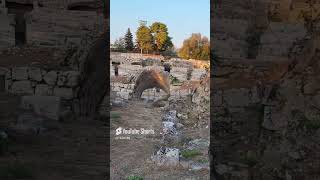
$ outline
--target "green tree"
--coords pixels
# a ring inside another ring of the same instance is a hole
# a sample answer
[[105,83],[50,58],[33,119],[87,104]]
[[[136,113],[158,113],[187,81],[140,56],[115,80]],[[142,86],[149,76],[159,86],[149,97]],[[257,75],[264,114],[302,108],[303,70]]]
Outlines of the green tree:
[[130,29],[129,27],[125,36],[125,49],[128,51],[132,51],[134,49],[133,38],[131,31],[130,33]]
[[173,44],[171,40],[172,39],[169,35],[167,26],[163,23],[159,22],[154,22],[150,27],[151,31],[153,34],[155,42],[155,49],[159,52],[163,52],[173,47]]
[[144,49],[145,51],[146,49],[147,53],[153,49],[154,45],[153,41],[153,37],[151,33],[151,30],[146,26],[142,24],[138,29],[136,33],[136,41],[141,51],[142,54]]
[[118,51],[124,51],[125,49],[125,42],[124,38],[119,38],[115,40],[114,45],[115,49]]
[[200,33],[193,33],[189,39],[184,40],[182,48],[180,48],[178,52],[178,56],[185,59],[191,59],[206,60],[210,60],[210,43],[207,37],[202,37]]

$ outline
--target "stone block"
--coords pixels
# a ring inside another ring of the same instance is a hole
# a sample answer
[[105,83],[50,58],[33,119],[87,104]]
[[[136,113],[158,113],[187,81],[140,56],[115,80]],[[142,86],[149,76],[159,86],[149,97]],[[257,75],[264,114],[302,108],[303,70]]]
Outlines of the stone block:
[[12,69],[12,79],[15,80],[27,80],[28,78],[27,67],[16,67]]
[[35,95],[43,96],[47,96],[52,95],[52,89],[46,84],[38,84],[35,89]]
[[57,81],[57,76],[58,78],[57,72],[53,71],[49,71],[44,77],[44,81],[48,84],[51,85],[55,85]]
[[65,85],[67,81],[67,77],[65,73],[61,73],[61,75],[60,73],[57,79],[57,85],[60,86],[64,86]]
[[36,81],[41,82],[42,80],[42,73],[40,68],[34,67],[30,67],[28,71],[29,77],[30,79]]
[[34,92],[34,90],[33,89],[30,81],[25,80],[23,81],[16,81],[12,83],[11,88],[11,92],[14,94],[33,94]]
[[78,71],[68,71],[67,73],[66,71],[67,79],[66,85],[69,87],[74,87],[78,85],[79,84],[80,74]]

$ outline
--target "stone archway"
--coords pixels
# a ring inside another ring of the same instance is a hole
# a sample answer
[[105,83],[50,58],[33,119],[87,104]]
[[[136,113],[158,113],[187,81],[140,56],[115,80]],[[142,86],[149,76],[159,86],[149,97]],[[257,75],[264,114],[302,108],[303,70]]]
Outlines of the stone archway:
[[80,88],[78,94],[78,102],[75,103],[76,108],[76,112],[78,116],[87,117],[94,117],[97,111],[100,104],[104,97],[109,91],[108,81],[109,73],[109,64],[107,61],[109,58],[108,48],[109,46],[108,42],[109,36],[109,32],[107,31],[100,36],[93,44],[90,49],[86,57],[82,63],[80,68],[81,74],[81,83]]
[[163,91],[167,93],[167,98],[169,98],[170,94],[170,89],[169,74],[165,72],[157,70],[151,69],[153,70],[145,70],[141,73],[137,79],[133,92],[133,98],[140,98],[144,90],[152,88],[159,88],[163,90]]

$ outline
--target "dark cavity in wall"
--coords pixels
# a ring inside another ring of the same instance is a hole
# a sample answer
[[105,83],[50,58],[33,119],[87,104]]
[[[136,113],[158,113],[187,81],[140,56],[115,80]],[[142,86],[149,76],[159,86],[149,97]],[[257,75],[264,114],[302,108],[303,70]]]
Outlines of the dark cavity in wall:
[[25,4],[12,2],[8,2],[7,1],[6,6],[8,9],[8,13],[10,14],[14,14],[15,16],[15,45],[18,46],[22,46],[25,44],[26,44],[27,39],[26,38],[26,25],[25,14],[33,10],[33,4]]
[[68,10],[84,11],[97,11],[97,8],[95,7],[91,7],[87,5],[70,5],[68,8]]
[[0,92],[4,92],[5,90],[5,75],[0,75]]
[[16,25],[15,26],[15,45],[18,46],[24,46],[22,45],[26,44],[26,21],[23,15],[17,15],[15,18]]

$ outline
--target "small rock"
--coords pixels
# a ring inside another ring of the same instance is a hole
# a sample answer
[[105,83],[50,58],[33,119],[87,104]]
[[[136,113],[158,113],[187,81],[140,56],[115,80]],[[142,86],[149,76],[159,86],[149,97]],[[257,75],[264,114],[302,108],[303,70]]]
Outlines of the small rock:
[[176,125],[172,122],[164,121],[163,124],[163,130],[164,134],[168,134],[173,135],[177,134],[177,131],[174,125]]
[[209,141],[204,139],[197,139],[190,141],[187,146],[189,146],[186,148],[191,149],[205,149],[209,147]]
[[177,129],[181,129],[185,126],[183,124],[179,123],[176,124]]
[[167,148],[163,147],[155,153],[151,158],[158,166],[175,166],[179,165],[179,158],[180,150],[176,148]]
[[201,170],[205,170],[203,169],[208,170],[211,169],[209,167],[209,163],[192,163],[190,166],[190,170],[196,171]]
[[17,68],[13,68],[12,71],[12,76],[13,80],[27,80],[28,78],[27,68],[25,67],[15,67]]

